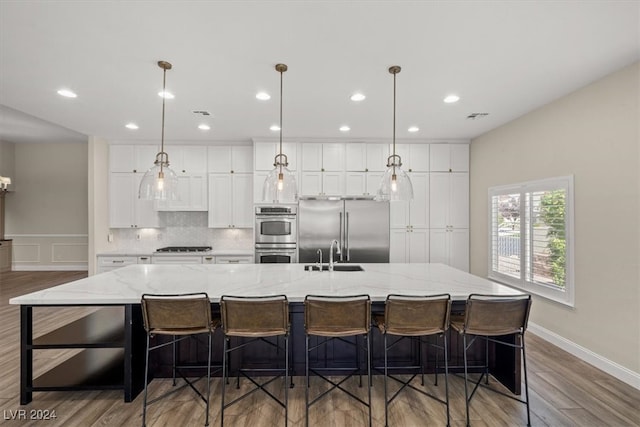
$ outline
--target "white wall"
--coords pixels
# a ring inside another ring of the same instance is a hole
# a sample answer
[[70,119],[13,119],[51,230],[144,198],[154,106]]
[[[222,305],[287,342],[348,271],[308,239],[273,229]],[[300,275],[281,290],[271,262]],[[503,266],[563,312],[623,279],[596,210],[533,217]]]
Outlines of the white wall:
[[13,268],[17,270],[31,270],[86,269],[87,259],[87,144],[77,143],[40,143],[36,144],[13,144],[14,158],[14,171],[12,191],[6,198],[6,237],[14,240],[13,245]]
[[488,224],[487,191],[489,187],[537,179],[574,174],[575,184],[575,307],[571,308],[542,298],[535,298],[530,320],[534,326],[568,345],[632,378],[631,382],[640,388],[640,182],[639,124],[640,66],[636,63],[473,140],[471,144],[470,177],[471,273],[486,277],[488,266]]
[[109,232],[108,221],[108,161],[109,157],[108,144],[105,140],[95,137],[89,137],[87,161],[88,165],[88,228],[89,232],[88,247],[88,267],[89,275],[95,274],[96,270],[96,254],[102,252],[109,250],[108,236]]

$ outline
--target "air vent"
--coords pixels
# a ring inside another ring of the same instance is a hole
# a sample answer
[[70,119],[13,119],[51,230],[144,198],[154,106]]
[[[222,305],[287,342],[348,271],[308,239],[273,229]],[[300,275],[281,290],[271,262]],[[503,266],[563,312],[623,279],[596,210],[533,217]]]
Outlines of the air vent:
[[192,112],[195,114],[199,114],[205,116],[209,116],[211,115],[208,111],[204,110],[193,110]]
[[475,120],[484,118],[485,117],[489,115],[489,113],[479,113],[475,112],[477,113],[472,113],[467,116],[467,119]]

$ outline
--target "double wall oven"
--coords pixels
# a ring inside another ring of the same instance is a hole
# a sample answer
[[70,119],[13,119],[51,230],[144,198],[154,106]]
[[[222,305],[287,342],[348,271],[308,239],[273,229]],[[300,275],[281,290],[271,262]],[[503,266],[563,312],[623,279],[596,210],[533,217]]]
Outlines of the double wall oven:
[[257,206],[255,214],[255,263],[297,263],[297,206]]

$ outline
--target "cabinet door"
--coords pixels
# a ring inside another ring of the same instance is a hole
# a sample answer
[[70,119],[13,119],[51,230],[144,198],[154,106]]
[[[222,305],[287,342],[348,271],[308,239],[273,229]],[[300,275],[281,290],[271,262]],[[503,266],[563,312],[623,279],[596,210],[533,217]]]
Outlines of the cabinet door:
[[[409,144],[409,155],[407,159],[408,161],[405,166],[405,170],[416,172],[429,172],[429,144]],[[403,156],[403,164],[405,159]]]
[[316,143],[302,143],[300,146],[302,154],[301,153],[302,172],[318,172],[322,170],[322,163],[323,159],[322,154],[322,144]]
[[455,228],[469,228],[469,173],[450,173],[450,190],[449,203],[450,207],[449,214],[449,225]]
[[409,174],[412,184],[414,192],[414,198],[410,201],[409,208],[409,225],[411,225],[415,228],[429,228],[429,223],[428,219],[429,215],[429,174],[413,172]]
[[[264,183],[269,172],[263,171],[257,171],[253,173],[253,192],[254,196],[253,197],[254,203],[270,203],[273,201],[263,201],[263,193]],[[302,194],[301,192],[298,193]]]
[[344,172],[322,172],[322,194],[332,196],[342,196],[344,193]]
[[301,172],[301,178],[300,195],[311,196],[316,195],[320,195],[322,192],[322,172],[317,171],[315,172]]
[[367,147],[365,143],[345,143],[345,167],[346,171],[361,172],[365,171],[367,162]]
[[182,162],[179,171],[186,174],[202,174],[207,173],[207,146],[184,146],[180,147],[182,151]]
[[450,167],[452,171],[457,172],[469,172],[469,144],[450,144]]
[[381,181],[384,175],[384,172],[366,172],[366,195],[375,196],[377,192],[380,187]]
[[138,192],[141,180],[142,180],[143,176],[142,174],[134,174],[133,182],[132,195],[134,202],[135,222],[135,226],[139,228],[156,228],[160,226],[160,222],[159,215],[156,209],[154,201],[150,200],[142,200],[138,198]]
[[429,244],[430,246],[430,263],[438,263],[449,264],[449,248],[448,242],[449,234],[448,230],[444,229],[431,229],[430,232]]
[[189,175],[189,199],[188,211],[208,211],[208,197],[207,174]]
[[449,144],[430,144],[430,172],[449,172],[450,168],[450,151]]
[[401,228],[406,229],[409,224],[410,201],[390,201],[390,228]]
[[209,146],[207,151],[208,163],[208,173],[229,173],[232,169],[232,150],[230,146]]
[[153,145],[134,145],[134,172],[143,174],[149,169],[154,166],[154,162],[156,158],[156,156],[160,150],[159,146]]
[[356,196],[365,195],[367,192],[367,172],[347,172],[345,175],[345,195],[350,196]]
[[443,229],[450,225],[449,218],[449,214],[450,196],[451,192],[450,187],[450,173],[430,173],[430,215],[429,213],[430,228],[434,228]]
[[469,270],[469,229],[453,229],[449,231],[450,246],[449,251],[449,265],[455,268],[468,272]]
[[251,146],[238,146],[232,147],[231,154],[231,170],[235,173],[249,173],[253,172],[253,150]]
[[469,144],[431,144],[430,151],[430,171],[443,172],[467,172],[469,169]]
[[409,257],[408,262],[413,263],[429,263],[429,230],[425,229],[421,229],[411,228],[410,232],[407,234],[409,239],[408,243],[409,251]]
[[398,229],[391,228],[390,231],[390,263],[404,263],[408,262],[408,248],[407,241],[409,233],[408,233],[406,228]]
[[209,195],[208,226],[211,228],[229,228],[232,224],[232,191],[231,174],[209,174],[208,179]]
[[370,172],[372,171],[383,172],[386,170],[386,166],[388,157],[388,149],[387,144],[381,144],[379,143],[375,144],[366,144],[366,163],[365,168]]
[[109,182],[109,222],[110,228],[130,228],[135,226],[135,206],[137,195],[133,190],[135,181],[133,173],[110,173]]
[[274,158],[276,154],[277,150],[277,143],[269,142],[254,143],[254,157],[255,161],[254,163],[256,171],[268,171],[273,169]]
[[322,167],[324,171],[329,171],[340,172],[344,171],[345,167],[345,145],[342,143],[323,143],[322,146]]
[[253,228],[253,176],[250,174],[233,174],[232,181],[233,187],[232,196],[232,225],[236,228]]
[[132,145],[109,145],[109,168],[110,172],[133,172],[136,168],[134,146]]

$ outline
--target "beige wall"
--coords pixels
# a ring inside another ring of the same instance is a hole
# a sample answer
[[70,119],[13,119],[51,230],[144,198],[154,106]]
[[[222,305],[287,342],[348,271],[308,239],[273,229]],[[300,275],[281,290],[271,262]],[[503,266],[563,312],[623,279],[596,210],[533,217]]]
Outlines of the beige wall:
[[[0,176],[10,177],[13,183],[15,179],[15,170],[14,166],[15,160],[15,154],[14,144],[8,142],[0,141]],[[8,188],[11,189],[12,185]]]
[[471,144],[470,183],[471,273],[487,277],[488,261],[488,224],[487,191],[489,187],[557,176],[575,175],[575,307],[569,307],[540,298],[535,298],[530,321],[570,342],[631,371],[631,377],[640,378],[640,217],[639,90],[640,66],[636,63],[556,101],[473,140]]
[[48,143],[28,144],[14,144],[14,164],[15,184],[6,201],[6,236],[14,240],[13,269],[69,269],[86,268],[87,260],[87,236],[88,232],[87,217],[87,144],[75,143]]

